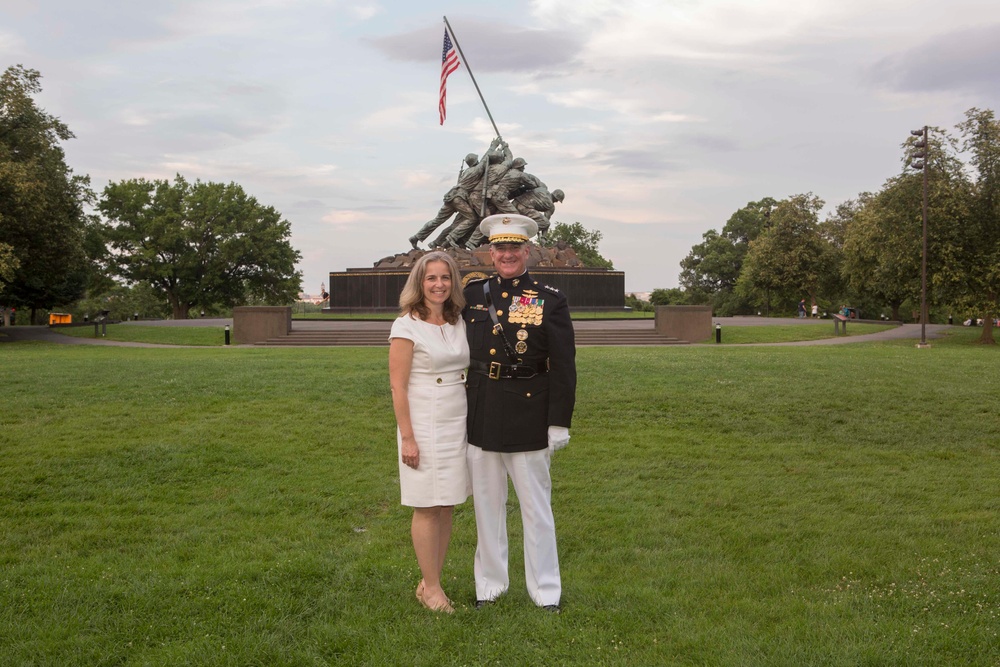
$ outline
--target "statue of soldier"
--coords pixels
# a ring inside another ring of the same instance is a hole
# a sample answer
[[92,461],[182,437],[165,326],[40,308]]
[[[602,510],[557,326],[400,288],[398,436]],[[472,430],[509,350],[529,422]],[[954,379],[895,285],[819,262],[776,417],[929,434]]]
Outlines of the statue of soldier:
[[[544,234],[549,228],[555,201],[563,202],[564,196],[563,191],[557,190],[550,194],[546,185],[535,175],[525,172],[512,176],[513,168],[503,179],[509,190],[499,191],[501,195],[508,195],[513,196],[508,205],[518,213],[532,218],[538,225],[538,233],[539,241],[544,240]],[[471,250],[483,244],[485,237],[477,229],[467,241],[465,246]],[[517,165],[520,159],[520,168],[527,165],[518,157],[512,164]],[[508,213],[510,210],[502,210],[498,212]],[[516,184],[516,189],[509,189]]]
[[[514,158],[511,162],[510,167],[500,178],[497,182],[490,182],[488,186],[487,199],[487,210],[491,215],[500,213],[517,214],[517,210],[511,202],[513,194],[522,190],[538,179],[523,172],[526,161],[521,158]],[[465,242],[465,246],[471,250],[482,244],[485,238],[477,227]]]
[[544,184],[538,187],[523,192],[514,198],[513,205],[520,214],[530,217],[538,224],[538,236],[543,237],[550,225],[556,202],[563,202],[565,196],[563,190],[557,189],[550,193]]
[[[474,190],[470,191],[468,201],[474,212],[473,216],[465,215],[466,219],[456,226],[448,235],[446,241],[443,245],[460,248],[473,232],[483,217],[492,213],[487,205],[486,194],[482,185],[478,185]],[[507,144],[499,138],[493,142],[502,150],[502,154],[494,149],[488,151],[486,157],[479,165],[486,165],[485,184],[487,191],[490,184],[498,182],[511,168],[513,161],[513,157]]]
[[473,218],[478,219],[469,201],[469,193],[478,186],[481,180],[484,170],[476,154],[470,153],[465,158],[466,168],[459,174],[458,181],[443,197],[443,204],[435,218],[425,223],[417,233],[408,239],[415,250],[418,242],[426,240],[434,230],[446,222],[455,214],[459,213],[463,219]]
[[491,181],[488,188],[487,199],[491,214],[502,213],[513,214],[517,212],[510,200],[515,194],[528,185],[529,181],[528,175],[523,172],[524,168],[527,164],[523,158],[514,158],[511,163],[510,168],[496,181]]

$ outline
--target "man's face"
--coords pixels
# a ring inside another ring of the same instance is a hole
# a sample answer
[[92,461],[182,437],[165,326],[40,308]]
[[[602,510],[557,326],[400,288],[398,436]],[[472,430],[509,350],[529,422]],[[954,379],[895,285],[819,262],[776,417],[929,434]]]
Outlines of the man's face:
[[514,278],[525,272],[528,253],[527,244],[505,243],[490,245],[490,253],[495,269],[502,278]]

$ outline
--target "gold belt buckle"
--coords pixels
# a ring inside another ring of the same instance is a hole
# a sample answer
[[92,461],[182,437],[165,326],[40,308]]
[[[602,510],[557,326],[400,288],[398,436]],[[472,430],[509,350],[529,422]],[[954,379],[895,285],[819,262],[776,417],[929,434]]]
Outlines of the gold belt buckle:
[[500,379],[500,375],[501,365],[499,362],[491,362],[488,374],[488,377],[495,380]]

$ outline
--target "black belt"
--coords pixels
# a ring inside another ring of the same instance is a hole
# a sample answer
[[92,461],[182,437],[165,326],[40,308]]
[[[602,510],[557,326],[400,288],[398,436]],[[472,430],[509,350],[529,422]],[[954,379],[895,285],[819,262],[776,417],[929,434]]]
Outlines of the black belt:
[[522,364],[504,365],[497,362],[490,363],[472,359],[468,370],[486,375],[492,379],[526,379],[534,377],[539,374],[545,373],[549,370],[547,360],[531,364]]

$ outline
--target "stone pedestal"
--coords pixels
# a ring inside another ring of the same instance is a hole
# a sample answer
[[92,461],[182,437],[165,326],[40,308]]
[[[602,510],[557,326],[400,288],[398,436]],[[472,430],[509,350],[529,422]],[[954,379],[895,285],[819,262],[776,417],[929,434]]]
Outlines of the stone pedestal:
[[[384,313],[397,311],[400,294],[409,274],[409,270],[363,269],[349,269],[343,272],[330,272],[329,277],[329,306],[323,312],[338,313]],[[571,309],[581,311],[624,311],[625,273],[620,271],[597,269],[563,269],[548,267],[529,268],[530,274],[538,281],[556,288],[566,295]],[[491,266],[460,268],[463,281],[485,277],[494,274]]]
[[[557,288],[566,295],[571,309],[587,311],[624,311],[624,272],[582,267],[573,250],[564,243],[551,247],[532,246],[527,265],[532,276],[541,283]],[[329,274],[329,305],[323,312],[338,313],[384,313],[397,311],[399,297],[412,265],[425,251],[413,250],[408,252],[378,260],[373,268],[353,268]],[[483,246],[472,251],[465,249],[449,249],[445,251],[453,257],[459,265],[463,282],[492,275],[493,269],[488,246]]]
[[291,307],[235,307],[233,311],[233,338],[236,345],[251,344],[270,339],[288,335],[291,331]]
[[655,306],[655,329],[657,333],[692,343],[702,342],[712,337],[712,310],[710,306]]

